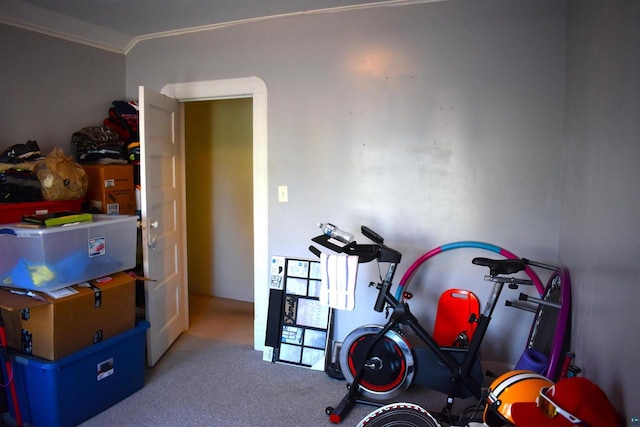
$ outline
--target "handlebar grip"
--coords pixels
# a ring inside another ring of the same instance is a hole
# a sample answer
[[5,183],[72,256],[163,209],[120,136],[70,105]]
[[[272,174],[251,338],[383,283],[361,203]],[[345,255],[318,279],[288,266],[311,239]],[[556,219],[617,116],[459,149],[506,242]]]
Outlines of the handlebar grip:
[[363,235],[376,243],[381,244],[385,243],[384,242],[384,238],[377,233],[371,229],[363,225],[362,227],[361,225],[361,231]]
[[384,291],[380,290],[377,297],[376,301],[374,305],[374,310],[381,313],[384,309],[386,301]]
[[319,258],[321,255],[321,251],[315,247],[311,245],[310,247],[309,245],[309,250],[315,255]]

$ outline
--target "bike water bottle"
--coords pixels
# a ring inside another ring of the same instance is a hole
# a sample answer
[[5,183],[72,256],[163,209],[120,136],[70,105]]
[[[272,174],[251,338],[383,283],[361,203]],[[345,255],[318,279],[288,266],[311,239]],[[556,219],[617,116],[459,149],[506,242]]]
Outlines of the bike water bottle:
[[322,230],[323,234],[342,242],[346,244],[351,243],[354,239],[354,235],[350,233],[340,229],[340,228],[330,223],[323,223],[318,225]]

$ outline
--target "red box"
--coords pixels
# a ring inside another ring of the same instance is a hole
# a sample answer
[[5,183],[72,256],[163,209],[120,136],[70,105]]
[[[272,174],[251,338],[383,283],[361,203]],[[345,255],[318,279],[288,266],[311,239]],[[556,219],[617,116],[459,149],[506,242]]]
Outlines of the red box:
[[26,202],[22,203],[0,203],[0,224],[20,222],[23,215],[29,215],[50,213],[66,211],[81,212],[83,199],[74,199],[76,200],[56,201]]

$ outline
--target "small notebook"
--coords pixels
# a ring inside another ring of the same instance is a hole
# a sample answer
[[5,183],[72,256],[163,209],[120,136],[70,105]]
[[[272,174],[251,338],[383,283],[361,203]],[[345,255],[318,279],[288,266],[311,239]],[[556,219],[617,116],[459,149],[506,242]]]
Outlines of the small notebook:
[[28,223],[35,224],[48,227],[79,223],[87,222],[91,222],[93,218],[92,214],[86,213],[63,211],[65,212],[58,212],[45,214],[29,215],[25,215],[22,217],[22,221]]

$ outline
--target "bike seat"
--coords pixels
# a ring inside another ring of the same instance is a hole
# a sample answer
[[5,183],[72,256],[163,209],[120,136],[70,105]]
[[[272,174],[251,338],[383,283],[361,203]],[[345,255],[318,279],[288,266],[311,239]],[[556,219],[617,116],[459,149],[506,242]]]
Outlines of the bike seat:
[[510,259],[498,260],[487,258],[481,257],[477,257],[472,259],[472,263],[476,265],[484,266],[489,267],[491,276],[494,276],[506,274],[513,274],[524,270],[526,266],[523,260],[517,259]]

